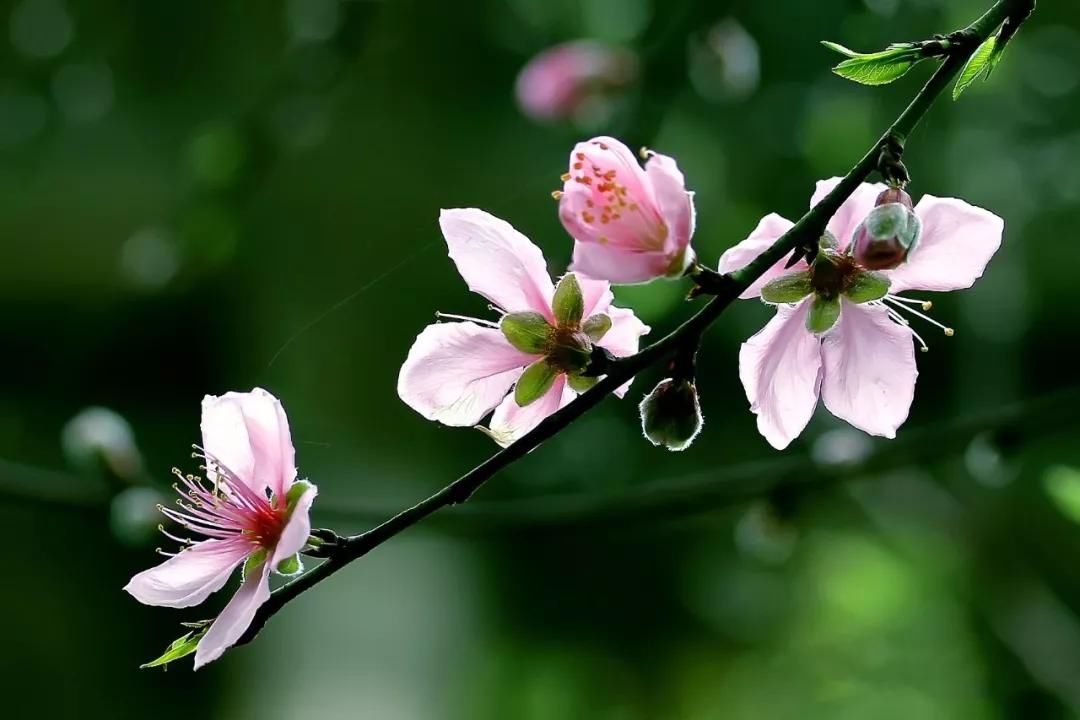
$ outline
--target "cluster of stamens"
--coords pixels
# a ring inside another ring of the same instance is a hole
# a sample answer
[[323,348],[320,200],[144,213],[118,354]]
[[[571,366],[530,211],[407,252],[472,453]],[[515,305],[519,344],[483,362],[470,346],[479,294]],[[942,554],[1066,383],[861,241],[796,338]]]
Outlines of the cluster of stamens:
[[901,311],[906,312],[927,322],[942,330],[945,337],[952,337],[955,333],[954,329],[939,322],[925,313],[931,309],[932,301],[904,297],[888,294],[880,300],[869,303],[884,307],[892,320],[906,327],[919,343],[921,352],[927,352],[929,348],[926,342],[912,326],[910,321],[901,315]]
[[[627,186],[618,181],[618,171],[613,168],[605,170],[589,161],[585,153],[580,151],[575,154],[570,172],[563,173],[560,178],[565,183],[572,181],[591,189],[591,195],[585,202],[585,208],[580,211],[581,220],[587,225],[605,225],[623,220],[625,212],[636,214],[646,225],[651,236],[663,238],[666,233],[666,229],[662,221],[648,216],[637,203],[632,200]],[[603,151],[610,150],[608,145],[599,141],[591,141]],[[561,199],[564,193],[560,190],[554,190],[551,195],[557,200]],[[607,238],[601,235],[599,242],[606,242]]]
[[[158,506],[159,511],[169,519],[189,532],[201,535],[203,539],[237,540],[249,543],[253,549],[273,547],[279,539],[288,516],[283,501],[276,502],[265,492],[252,489],[219,461],[213,459],[201,450],[192,457],[204,459],[206,464],[199,467],[213,480],[208,481],[198,476],[184,473],[174,467],[173,473],[179,481],[172,486],[180,496],[175,502],[176,508]],[[167,537],[186,547],[194,544],[196,540],[171,534],[162,525],[158,529]],[[159,554],[167,555],[177,554],[158,549]]]

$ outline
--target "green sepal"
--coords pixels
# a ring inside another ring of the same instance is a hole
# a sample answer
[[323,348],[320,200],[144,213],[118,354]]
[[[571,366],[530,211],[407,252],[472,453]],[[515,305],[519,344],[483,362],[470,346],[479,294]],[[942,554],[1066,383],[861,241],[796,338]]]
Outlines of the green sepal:
[[560,280],[555,290],[552,303],[552,309],[556,324],[560,327],[577,327],[581,322],[584,311],[584,299],[580,285],[574,273],[567,273]]
[[246,579],[251,573],[259,572],[267,558],[267,550],[260,548],[247,558],[243,566],[243,575]]
[[279,562],[276,568],[276,573],[287,576],[295,575],[302,571],[303,566],[298,553]]
[[607,314],[596,314],[587,318],[582,326],[582,331],[594,342],[599,342],[612,326],[612,320]]
[[839,242],[835,235],[831,231],[825,230],[819,240],[819,249],[824,250],[831,250],[835,251],[839,249]]
[[552,341],[554,330],[543,315],[537,312],[526,311],[506,314],[501,320],[499,326],[503,334],[513,347],[519,351],[531,354],[546,354]]
[[809,271],[799,271],[785,274],[766,283],[761,290],[761,298],[766,302],[775,304],[784,303],[796,303],[810,294],[813,290],[811,282],[811,276]]
[[147,663],[140,665],[140,669],[166,666],[170,663],[183,658],[195,652],[199,642],[209,629],[209,623],[201,629],[190,631],[173,641],[159,657]]
[[526,368],[518,380],[514,394],[515,401],[520,407],[524,407],[539,399],[551,388],[558,374],[557,370],[545,360],[539,360]]
[[858,273],[843,294],[850,301],[857,304],[878,300],[884,297],[888,292],[891,282],[884,273],[873,271],[863,271]]
[[311,490],[313,486],[306,481],[301,480],[293,483],[287,492],[286,497],[286,504],[288,513],[291,514],[299,500],[307,491]]
[[832,328],[839,319],[841,311],[841,302],[840,297],[826,298],[819,295],[812,300],[806,322],[807,329],[813,334],[821,334]]
[[962,93],[980,77],[987,77],[1000,59],[1000,53],[997,49],[998,40],[996,35],[987,38],[975,51],[970,57],[962,69],[953,88],[952,95],[954,100],[958,99]]
[[576,392],[582,393],[594,387],[599,381],[599,377],[591,377],[579,375],[567,375],[567,382],[570,388]]
[[908,43],[890,45],[886,50],[872,53],[858,53],[834,42],[822,41],[824,46],[848,57],[833,68],[835,74],[858,83],[866,85],[882,85],[890,83],[903,76],[916,64],[925,58],[919,46]]

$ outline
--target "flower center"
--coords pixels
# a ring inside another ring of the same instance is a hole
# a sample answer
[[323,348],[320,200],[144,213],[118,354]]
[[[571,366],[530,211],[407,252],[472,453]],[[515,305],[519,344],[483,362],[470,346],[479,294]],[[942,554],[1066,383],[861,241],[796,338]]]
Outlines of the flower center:
[[850,256],[827,252],[821,252],[811,265],[810,270],[810,276],[811,286],[816,294],[827,299],[833,299],[849,289],[858,276],[863,270]]

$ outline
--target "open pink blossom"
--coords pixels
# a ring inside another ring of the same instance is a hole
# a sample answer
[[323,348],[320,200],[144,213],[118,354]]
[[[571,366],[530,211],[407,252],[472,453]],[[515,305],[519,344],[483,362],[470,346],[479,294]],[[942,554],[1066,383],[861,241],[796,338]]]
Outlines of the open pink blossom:
[[[460,322],[439,322],[426,327],[416,339],[399,373],[398,392],[402,400],[426,418],[453,426],[475,426],[494,409],[488,432],[502,446],[511,444],[596,381],[581,374],[593,344],[621,357],[637,352],[640,337],[650,330],[630,310],[612,306],[613,296],[607,282],[567,275],[560,281],[558,292],[550,277],[541,250],[508,223],[478,209],[443,209],[439,222],[452,259],[471,290],[487,298],[503,315],[499,323],[443,314]],[[567,319],[559,307],[561,297],[568,297],[577,292],[574,317]],[[524,386],[518,384],[524,373],[530,385],[528,401],[522,404]],[[616,393],[622,397],[626,386]]]
[[165,533],[185,546],[160,565],[135,575],[124,589],[143,604],[180,608],[197,605],[223,587],[238,566],[244,565],[242,584],[197,644],[194,664],[196,669],[217,658],[245,633],[260,606],[270,597],[269,573],[294,574],[301,570],[298,554],[308,540],[310,531],[309,511],[318,489],[304,481],[297,481],[293,446],[287,418],[278,398],[259,388],[247,393],[231,392],[219,397],[205,396],[202,405],[202,453],[206,461],[206,480],[174,470],[179,479],[177,508],[161,508],[161,512],[194,538],[181,538]]
[[619,92],[636,79],[638,65],[635,54],[627,50],[591,41],[572,41],[549,48],[532,58],[521,71],[517,79],[515,90],[518,103],[525,114],[539,121],[567,120],[589,115],[598,111],[602,112],[610,96]]
[[[847,251],[854,233],[887,186],[863,183],[829,221],[820,254],[812,266],[803,261],[787,270],[781,260],[741,295],[778,305],[776,315],[763,329],[743,344],[740,354],[740,376],[760,432],[777,449],[785,448],[807,426],[820,396],[831,413],[867,433],[892,438],[909,413],[917,374],[913,340],[925,350],[927,346],[902,313],[908,313],[952,335],[952,330],[924,315],[932,303],[895,294],[907,290],[946,291],[970,287],[981,275],[1002,241],[1003,220],[995,214],[957,199],[924,195],[913,210],[921,223],[921,237],[905,263],[893,269],[871,272],[859,266]],[[794,224],[774,214],[764,217],[749,237],[723,254],[718,265],[721,272],[731,272],[748,264]],[[840,180],[835,178],[818,182],[811,204],[816,205]]]
[[617,284],[642,283],[661,277],[681,276],[696,258],[690,244],[695,224],[694,195],[686,190],[684,177],[671,157],[651,152],[643,170],[632,152],[621,141],[608,137],[599,137],[577,144],[571,154],[569,171],[563,175],[564,187],[558,193],[560,218],[568,233],[576,240],[571,270]]

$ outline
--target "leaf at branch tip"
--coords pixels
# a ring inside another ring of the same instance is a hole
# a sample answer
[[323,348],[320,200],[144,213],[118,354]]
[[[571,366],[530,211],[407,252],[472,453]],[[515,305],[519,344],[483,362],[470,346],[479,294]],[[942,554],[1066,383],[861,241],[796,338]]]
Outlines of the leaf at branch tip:
[[952,96],[955,101],[961,94],[981,76],[987,76],[1000,59],[1000,53],[997,49],[997,36],[991,36],[982,43],[971,56],[961,71],[952,92]]
[[172,642],[161,656],[140,666],[141,669],[163,666],[167,667],[168,663],[181,659],[195,652],[199,642],[209,629],[208,624],[200,630],[188,632]]
[[841,77],[866,85],[881,85],[890,83],[906,74],[914,65],[924,59],[922,52],[918,46],[911,44],[894,44],[882,51],[871,53],[858,53],[836,43],[822,41],[824,46],[849,58],[834,67],[833,72]]

